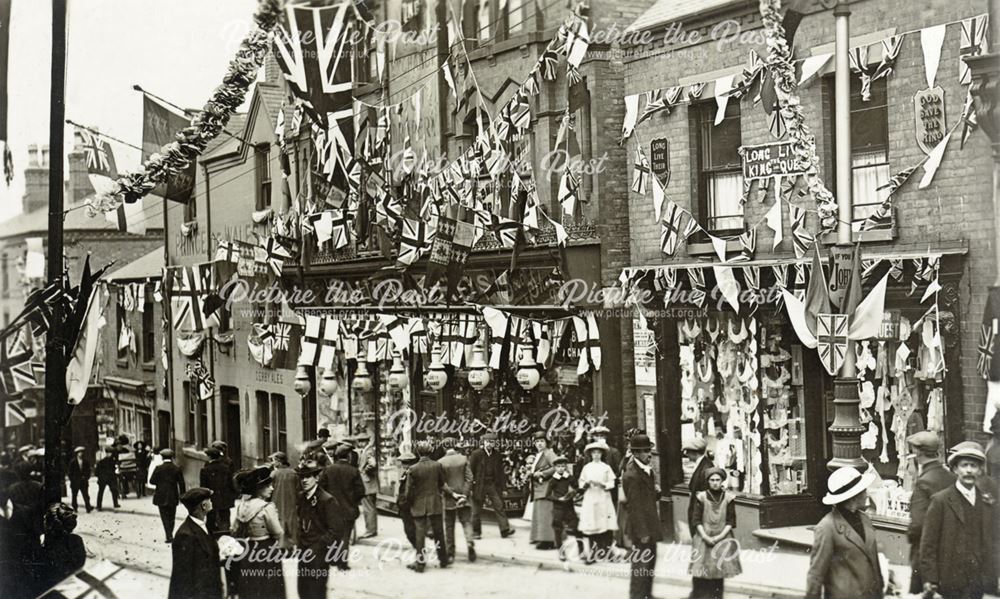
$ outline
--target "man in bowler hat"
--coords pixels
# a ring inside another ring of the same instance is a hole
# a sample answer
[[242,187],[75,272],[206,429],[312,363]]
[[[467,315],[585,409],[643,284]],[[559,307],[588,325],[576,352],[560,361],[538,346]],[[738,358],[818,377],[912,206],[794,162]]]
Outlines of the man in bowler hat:
[[207,516],[212,510],[212,490],[200,487],[195,487],[185,492],[180,499],[190,514],[178,528],[172,549],[173,564],[168,595],[168,599],[221,599],[224,595],[220,566],[218,545],[208,530],[206,520]]
[[658,512],[658,493],[650,462],[653,445],[647,435],[635,434],[630,441],[631,458],[626,462],[622,476],[622,490],[628,507],[626,525],[628,535],[632,541],[631,560],[630,599],[645,599],[651,596],[657,555],[657,544],[662,538],[661,525]]
[[155,486],[153,498],[153,504],[158,507],[167,543],[171,543],[173,539],[173,529],[177,506],[181,496],[185,491],[186,487],[181,469],[173,462],[174,452],[169,449],[164,449],[159,453],[163,459],[163,463],[155,469],[150,479],[150,483]]
[[907,534],[911,549],[910,554],[911,572],[910,593],[917,594],[923,592],[923,583],[919,569],[921,536],[925,517],[932,495],[955,484],[955,477],[940,461],[940,441],[938,435],[929,431],[920,431],[907,438],[907,444],[910,449],[910,453],[919,468],[919,474],[914,482],[910,504],[910,521]]

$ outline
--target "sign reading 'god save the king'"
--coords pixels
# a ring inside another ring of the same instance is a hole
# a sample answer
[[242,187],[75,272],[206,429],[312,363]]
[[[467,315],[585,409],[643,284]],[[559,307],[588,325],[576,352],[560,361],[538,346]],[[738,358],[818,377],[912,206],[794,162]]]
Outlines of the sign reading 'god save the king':
[[739,151],[742,158],[743,176],[745,180],[760,179],[783,175],[796,175],[806,173],[795,156],[793,142],[789,141],[750,146],[740,146]]

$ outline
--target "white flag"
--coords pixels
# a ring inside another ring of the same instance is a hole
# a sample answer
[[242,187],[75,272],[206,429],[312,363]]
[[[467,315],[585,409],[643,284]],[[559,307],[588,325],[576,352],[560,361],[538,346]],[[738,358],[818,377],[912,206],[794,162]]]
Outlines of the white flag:
[[918,188],[922,189],[930,185],[943,159],[944,154],[952,132],[948,132],[944,137],[932,151],[924,163],[923,168],[925,172],[919,183]]
[[66,381],[68,397],[68,404],[79,405],[85,397],[91,377],[94,361],[100,341],[100,332],[106,321],[103,314],[105,304],[103,287],[96,286],[89,300],[82,327],[71,358],[66,371]]
[[944,39],[946,31],[946,25],[943,24],[925,28],[920,31],[920,38],[924,61],[925,74],[928,88],[934,87]]
[[783,238],[782,225],[782,217],[781,202],[777,201],[769,210],[766,216],[766,224],[774,233],[774,237],[772,249],[775,249],[781,242]]
[[823,69],[833,56],[832,52],[808,57],[803,61],[801,69],[801,75],[799,79],[799,86],[802,86]]
[[638,110],[639,94],[632,94],[624,98],[626,112],[622,129],[622,140],[626,139],[630,137],[635,127],[638,116]]
[[715,98],[718,107],[715,120],[713,125],[719,125],[725,117],[726,110],[730,96],[728,95],[731,90],[735,74],[730,74],[717,79],[715,83]]

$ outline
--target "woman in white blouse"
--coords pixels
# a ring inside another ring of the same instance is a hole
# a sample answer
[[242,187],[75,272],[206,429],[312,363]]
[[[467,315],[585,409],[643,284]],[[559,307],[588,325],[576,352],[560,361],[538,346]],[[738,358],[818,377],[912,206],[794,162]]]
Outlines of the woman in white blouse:
[[586,445],[584,452],[591,460],[582,469],[578,482],[578,487],[584,490],[583,500],[579,516],[579,532],[586,536],[588,546],[585,550],[587,564],[593,563],[597,559],[610,557],[612,534],[618,528],[615,510],[612,500],[611,491],[615,485],[616,477],[611,467],[603,461],[610,449],[602,439]]
[[247,551],[241,556],[233,560],[232,567],[227,572],[232,572],[238,596],[242,599],[284,597],[285,593],[282,571],[282,559],[285,552],[278,546],[284,532],[276,506],[271,501],[273,490],[270,468],[265,466],[236,473],[236,483],[246,497],[237,505],[233,526],[233,536],[246,543]]

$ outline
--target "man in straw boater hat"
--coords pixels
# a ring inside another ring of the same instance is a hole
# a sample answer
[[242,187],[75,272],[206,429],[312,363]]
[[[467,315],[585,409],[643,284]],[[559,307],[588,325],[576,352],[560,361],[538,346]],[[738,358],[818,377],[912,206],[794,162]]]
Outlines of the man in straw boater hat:
[[853,467],[840,467],[831,474],[827,484],[828,491],[822,502],[833,507],[815,528],[807,581],[806,598],[811,599],[873,599],[883,597],[883,581],[880,569],[875,531],[868,516],[864,512],[868,501],[867,490],[876,477],[869,472],[863,474]]
[[633,435],[628,446],[632,456],[626,461],[622,476],[623,501],[628,507],[625,525],[628,531],[633,547],[630,553],[631,561],[630,599],[644,599],[652,595],[654,572],[657,556],[657,544],[662,538],[661,526],[658,510],[658,491],[650,463],[653,446],[648,436],[642,433]]
[[923,582],[919,572],[920,544],[925,516],[932,496],[938,492],[954,484],[955,476],[944,467],[940,460],[940,439],[936,433],[929,431],[921,431],[909,436],[906,440],[911,455],[920,470],[914,483],[910,503],[910,522],[907,535],[911,546],[910,557],[911,570],[910,593],[916,594],[923,592]]
[[947,598],[977,599],[996,591],[998,570],[996,565],[998,539],[994,527],[996,502],[994,497],[977,486],[977,479],[982,475],[986,460],[982,447],[977,442],[965,441],[953,447],[947,461],[950,469],[957,477],[956,483],[932,496],[924,521],[920,550],[920,567],[925,593],[935,592]]
[[224,595],[217,542],[209,533],[206,520],[212,509],[212,491],[202,487],[195,487],[185,492],[179,499],[190,514],[177,529],[172,548],[172,558],[173,562],[168,595],[169,599],[216,598],[221,599]]

